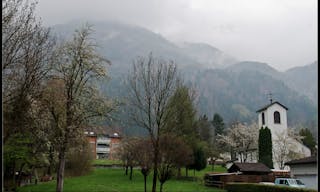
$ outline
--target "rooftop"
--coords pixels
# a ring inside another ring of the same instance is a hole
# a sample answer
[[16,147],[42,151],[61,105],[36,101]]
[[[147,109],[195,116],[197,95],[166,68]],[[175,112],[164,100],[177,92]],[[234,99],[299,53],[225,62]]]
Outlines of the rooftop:
[[228,170],[228,172],[233,172],[237,170],[241,172],[271,172],[271,171],[267,166],[262,163],[234,163]]
[[274,102],[273,102],[263,107],[256,111],[257,113],[260,112],[264,111],[265,110],[269,107],[275,104],[278,104],[287,110],[288,110],[288,108],[277,101],[276,101]]
[[120,138],[121,136],[121,128],[119,127],[102,126],[95,126],[93,127],[87,127],[85,133],[88,135],[93,135],[89,133],[92,133],[97,136],[104,136],[116,138]]
[[312,156],[308,157],[300,159],[293,160],[285,163],[285,165],[289,165],[304,164],[310,164],[317,163],[317,159],[316,156]]

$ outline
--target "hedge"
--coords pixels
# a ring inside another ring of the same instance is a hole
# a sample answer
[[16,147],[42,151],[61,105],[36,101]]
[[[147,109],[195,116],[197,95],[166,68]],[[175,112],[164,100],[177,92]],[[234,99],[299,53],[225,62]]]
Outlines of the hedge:
[[227,183],[225,187],[225,189],[229,192],[316,192],[318,191],[313,189],[299,188],[291,187],[274,185],[270,185],[253,183]]

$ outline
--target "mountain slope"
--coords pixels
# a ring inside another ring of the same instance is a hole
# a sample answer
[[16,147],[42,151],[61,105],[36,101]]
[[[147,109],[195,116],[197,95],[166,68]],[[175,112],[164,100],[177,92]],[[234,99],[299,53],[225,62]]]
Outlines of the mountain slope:
[[[111,21],[97,22],[90,22],[93,26],[94,30],[93,37],[98,41],[101,53],[114,63],[112,70],[122,70],[131,66],[133,60],[140,56],[147,56],[151,51],[153,55],[169,60],[174,60],[180,67],[189,66],[193,66],[207,68],[214,68],[218,66],[226,66],[234,63],[236,59],[211,46],[206,44],[188,43],[177,45],[167,40],[160,35],[152,32],[140,27]],[[74,21],[66,24],[53,26],[53,31],[58,34],[65,37],[70,35],[73,31],[82,25],[78,22]]]
[[179,44],[180,49],[181,48],[185,55],[187,55],[192,59],[196,61],[201,64],[202,64],[203,67],[210,68],[224,68],[233,64],[237,62],[237,60],[231,56],[214,47],[204,43],[191,43],[185,42],[181,44]]
[[[159,35],[140,27],[108,21],[109,22],[93,22],[94,28],[94,37],[97,41],[99,45],[101,54],[113,62],[109,69],[109,74],[112,80],[100,82],[100,87],[104,94],[107,94],[122,101],[127,91],[124,85],[124,81],[129,70],[131,71],[132,61],[139,56],[146,56],[151,52],[157,57],[173,60],[177,63],[179,70],[188,84],[196,88],[199,96],[197,104],[199,114],[207,114],[211,119],[213,114],[217,112],[222,115],[226,123],[228,123],[236,120],[249,122],[258,120],[255,111],[262,106],[269,102],[266,94],[271,91],[274,96],[274,100],[281,102],[289,108],[288,115],[288,122],[290,126],[297,126],[300,124],[307,126],[313,127],[313,133],[317,132],[317,106],[308,97],[314,97],[317,93],[317,82],[314,67],[317,67],[317,63],[310,66],[293,69],[285,72],[280,72],[274,69],[265,63],[249,61],[244,61],[240,62],[216,48],[206,44],[200,43],[186,43],[177,45],[167,40]],[[79,27],[79,23],[73,22],[63,25],[54,26],[53,30],[62,36],[70,36],[74,30]],[[122,113],[119,114],[119,120],[125,121],[127,117],[125,112],[125,108],[121,108]],[[141,133],[141,130],[135,129],[128,129],[126,133],[131,134]]]
[[284,80],[289,87],[296,91],[302,93],[300,94],[305,95],[309,98],[317,105],[318,103],[318,90],[317,92],[318,86],[318,78],[317,80],[318,74],[318,61],[316,61],[308,65],[300,67],[296,67],[288,70],[284,73]]
[[255,111],[269,102],[267,96],[268,90],[274,94],[273,99],[280,102],[289,108],[288,115],[288,120],[289,126],[293,126],[301,124],[305,125],[312,121],[316,122],[317,109],[309,99],[301,96],[295,91],[286,86],[285,83],[270,76],[256,71],[243,71],[238,73],[225,70],[209,70],[198,73],[195,81],[200,96],[199,101],[199,111],[206,114],[210,117],[216,112],[221,114],[227,122],[235,121],[236,120],[249,122],[257,119]]

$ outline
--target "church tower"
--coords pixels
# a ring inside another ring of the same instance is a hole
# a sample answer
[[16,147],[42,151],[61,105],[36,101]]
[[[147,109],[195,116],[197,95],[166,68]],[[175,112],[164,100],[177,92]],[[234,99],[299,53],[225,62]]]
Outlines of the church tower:
[[276,101],[275,102],[271,102],[270,104],[263,107],[257,111],[258,115],[258,122],[259,128],[263,127],[267,127],[271,130],[272,138],[274,139],[276,135],[280,134],[287,133],[288,126],[287,125],[287,112],[288,108],[280,103]]
[[[273,160],[273,164],[275,169],[279,169],[280,167],[279,161],[276,161],[277,157],[281,156],[279,152],[280,146],[274,141],[278,140],[279,135],[281,139],[284,135],[288,136],[287,113],[288,108],[277,101],[273,102],[270,98],[270,104],[267,105],[257,110],[258,116],[258,123],[259,129],[262,127],[268,127],[271,132],[272,142]],[[288,148],[295,153],[301,155],[301,157],[307,157],[311,155],[311,150],[298,141],[294,139],[289,137],[287,145]]]

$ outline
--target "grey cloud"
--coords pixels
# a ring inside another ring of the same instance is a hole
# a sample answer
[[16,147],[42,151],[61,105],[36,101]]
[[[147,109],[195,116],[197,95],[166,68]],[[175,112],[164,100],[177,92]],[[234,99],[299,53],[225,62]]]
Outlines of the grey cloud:
[[38,14],[47,25],[62,23],[75,19],[92,20],[116,20],[144,27],[174,41],[182,41],[201,42],[208,43],[242,60],[254,60],[268,63],[277,69],[284,70],[294,66],[307,64],[317,60],[317,0],[311,0],[219,0],[116,0],[40,0],[38,8]]

